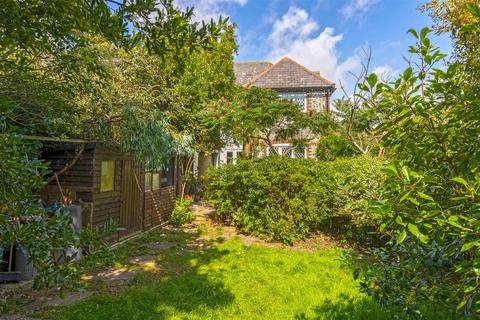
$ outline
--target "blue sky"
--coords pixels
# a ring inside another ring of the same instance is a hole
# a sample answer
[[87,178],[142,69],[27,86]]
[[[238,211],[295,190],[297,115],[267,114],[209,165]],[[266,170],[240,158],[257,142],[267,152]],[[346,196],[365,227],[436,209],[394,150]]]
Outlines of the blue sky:
[[[180,6],[193,5],[196,9],[196,16],[198,20],[218,17],[219,15],[228,16],[237,26],[239,51],[235,61],[261,61],[266,60],[274,62],[284,56],[288,56],[334,81],[351,82],[347,73],[358,71],[363,56],[361,47],[371,47],[372,57],[372,71],[382,74],[394,74],[404,68],[406,63],[401,55],[408,57],[407,49],[413,38],[405,32],[410,28],[420,29],[425,26],[431,26],[432,22],[428,15],[417,10],[418,6],[425,1],[415,0],[236,0],[176,0]],[[450,39],[446,36],[437,37],[433,35],[433,41],[447,53],[451,51]]]

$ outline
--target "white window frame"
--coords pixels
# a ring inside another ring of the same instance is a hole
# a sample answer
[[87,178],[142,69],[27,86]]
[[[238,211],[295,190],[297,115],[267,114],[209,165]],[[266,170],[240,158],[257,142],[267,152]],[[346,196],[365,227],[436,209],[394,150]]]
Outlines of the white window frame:
[[[243,149],[224,149],[219,153],[218,157],[219,161],[218,162],[219,165],[223,165],[228,164],[228,153],[232,153],[232,160],[231,164],[236,164],[238,159],[239,159],[239,154],[243,154],[244,153]],[[222,157],[222,153],[225,156],[223,157]],[[224,158],[224,161],[221,159]]]
[[[301,107],[303,112],[307,112],[307,95],[306,93],[298,92],[279,92],[278,95],[280,98],[291,101],[291,102],[296,103]],[[299,103],[301,99],[302,101],[303,99],[303,105]]]
[[[283,156],[283,153],[285,149],[291,149],[292,152],[290,156],[288,157],[292,158],[296,158],[295,155],[295,149],[293,145],[291,144],[284,143],[282,144],[273,144],[273,147],[277,149],[277,155],[279,156]],[[307,159],[307,149],[305,146],[304,150],[304,154],[303,158],[306,159]],[[268,146],[266,149],[266,155],[269,156],[270,154],[270,149]]]

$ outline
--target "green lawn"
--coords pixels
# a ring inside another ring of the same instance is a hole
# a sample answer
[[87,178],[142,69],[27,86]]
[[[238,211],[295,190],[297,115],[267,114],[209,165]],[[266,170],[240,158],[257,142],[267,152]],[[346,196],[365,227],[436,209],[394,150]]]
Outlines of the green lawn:
[[[223,242],[221,237],[209,240],[198,240],[199,234],[192,234],[179,231],[173,233],[163,234],[154,232],[137,240],[118,250],[119,261],[127,261],[129,256],[136,254],[153,254],[151,250],[146,247],[146,243],[153,241],[166,241],[178,243],[176,247],[154,254],[158,266],[161,271],[147,271],[137,274],[129,288],[113,296],[102,291],[91,298],[73,306],[51,310],[40,315],[54,319],[387,319],[388,315],[380,310],[369,298],[359,293],[350,269],[340,261],[340,252],[334,249],[311,252],[296,251],[283,248],[271,248],[260,245],[245,246],[237,236]],[[221,232],[213,229],[209,232]]]

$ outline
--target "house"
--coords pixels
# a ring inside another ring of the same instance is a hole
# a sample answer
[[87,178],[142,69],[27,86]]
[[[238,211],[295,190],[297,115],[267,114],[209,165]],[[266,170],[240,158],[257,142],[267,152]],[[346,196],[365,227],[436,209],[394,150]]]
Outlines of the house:
[[113,240],[120,240],[168,221],[169,216],[174,207],[179,175],[177,157],[172,157],[169,163],[163,170],[146,171],[143,162],[139,162],[133,154],[122,151],[117,148],[96,142],[84,143],[56,143],[44,144],[41,157],[49,163],[50,168],[55,175],[40,193],[43,200],[48,203],[61,201],[65,203],[76,203],[82,205],[81,226],[102,227],[110,218],[118,221],[122,229]]
[[[317,71],[312,71],[291,59],[286,57],[276,63],[266,62],[240,62],[234,63],[234,72],[237,84],[247,88],[253,87],[253,86],[275,90],[279,96],[297,103],[304,112],[330,112],[330,98],[335,90],[335,83],[326,79]],[[288,141],[277,141],[274,143],[275,153],[284,156],[302,158],[313,158],[315,154],[316,139],[314,140],[303,150],[294,149],[294,146]],[[218,156],[215,162],[221,164],[230,163],[234,163],[244,155],[245,146],[229,142],[226,147],[219,151]],[[272,150],[265,150],[263,154],[268,155]]]

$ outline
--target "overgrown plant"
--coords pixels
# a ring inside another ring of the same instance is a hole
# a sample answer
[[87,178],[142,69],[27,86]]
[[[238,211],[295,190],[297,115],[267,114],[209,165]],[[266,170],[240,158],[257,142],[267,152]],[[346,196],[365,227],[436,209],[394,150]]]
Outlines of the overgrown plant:
[[175,226],[181,226],[192,221],[193,221],[194,217],[193,213],[190,209],[191,204],[191,200],[186,197],[182,198],[178,198],[175,203],[175,206],[171,214],[170,219],[170,223]]
[[477,147],[480,142],[480,119],[478,109],[480,98],[478,90],[472,89],[465,76],[468,66],[462,63],[452,63],[442,68],[442,62],[446,56],[433,46],[428,36],[430,30],[426,28],[418,32],[410,30],[417,43],[409,49],[416,58],[411,61],[411,65],[396,79],[388,83],[382,82],[374,75],[369,76],[368,85],[361,88],[367,103],[378,112],[384,115],[381,127],[383,144],[396,159],[386,169],[387,179],[378,208],[384,220],[380,230],[394,238],[385,249],[372,252],[376,259],[375,267],[366,274],[363,284],[365,289],[385,304],[402,305],[406,313],[414,317],[420,317],[417,306],[422,303],[447,304],[452,308],[452,312],[467,315],[480,315],[479,256],[480,241],[479,204],[480,176],[478,169],[480,162],[480,155]]
[[316,159],[323,161],[330,161],[339,158],[350,157],[359,155],[360,153],[350,139],[341,133],[337,133],[333,131],[325,135],[322,135],[319,139],[316,150]]

